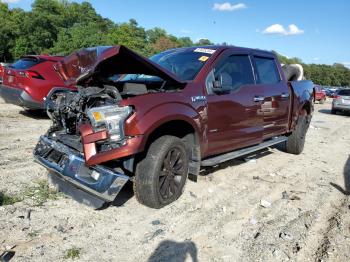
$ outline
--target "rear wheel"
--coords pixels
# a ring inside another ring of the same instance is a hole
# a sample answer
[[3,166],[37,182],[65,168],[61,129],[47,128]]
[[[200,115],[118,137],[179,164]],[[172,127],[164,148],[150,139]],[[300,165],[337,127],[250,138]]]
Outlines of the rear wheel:
[[295,129],[292,133],[288,138],[285,144],[285,152],[298,155],[302,152],[304,147],[306,134],[310,123],[310,117],[306,114],[302,114],[304,115],[300,115]]
[[337,114],[337,110],[333,109],[331,109],[331,114]]
[[140,203],[152,208],[160,208],[169,204],[179,198],[182,193],[187,178],[189,158],[186,149],[186,147],[182,140],[173,136],[163,136],[154,141],[150,146],[144,158],[137,164],[136,168],[134,186],[134,192],[137,199]]

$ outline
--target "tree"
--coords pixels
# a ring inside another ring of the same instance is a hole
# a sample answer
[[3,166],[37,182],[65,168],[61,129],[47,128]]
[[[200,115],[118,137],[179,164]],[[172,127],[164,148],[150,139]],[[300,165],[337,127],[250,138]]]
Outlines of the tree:
[[158,38],[154,44],[152,46],[153,48],[157,53],[160,52],[170,49],[172,49],[178,47],[178,43],[172,40],[169,37],[163,36],[159,38]]
[[138,52],[143,53],[147,44],[146,39],[146,32],[144,28],[138,26],[138,24],[135,19],[130,19],[128,23],[123,23],[112,28],[110,30],[107,37],[107,45],[124,45]]
[[202,46],[209,45],[213,45],[213,44],[210,40],[206,39],[198,39],[200,40],[196,43],[195,44],[195,45]]
[[0,41],[0,61],[4,61],[13,60],[14,56],[12,51],[15,45],[17,39],[21,31],[21,21],[25,18],[26,14],[23,10],[19,9],[15,9],[9,10],[8,5],[0,2],[0,36],[1,34]]
[[107,41],[106,35],[97,24],[91,22],[87,24],[81,23],[83,24],[77,24],[67,29],[62,29],[59,34],[56,42],[54,46],[50,49],[50,53],[65,55],[69,54],[76,50],[83,48],[104,45]]

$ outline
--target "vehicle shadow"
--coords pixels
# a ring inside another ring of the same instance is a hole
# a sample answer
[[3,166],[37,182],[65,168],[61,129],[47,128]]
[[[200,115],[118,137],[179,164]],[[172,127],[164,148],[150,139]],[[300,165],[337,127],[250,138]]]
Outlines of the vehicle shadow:
[[198,256],[197,258],[198,253],[197,248],[194,242],[191,241],[177,242],[169,240],[166,240],[161,242],[149,258],[148,262],[172,261],[177,262],[191,261],[187,259],[187,255],[189,255],[191,259],[192,262],[198,262]]
[[331,111],[331,109],[319,109],[318,112],[326,114],[332,114]]
[[119,207],[122,206],[134,196],[133,185],[134,184],[130,181],[128,181],[117,196],[115,200],[111,203],[111,206]]
[[[319,109],[318,112],[326,114],[332,114],[331,111],[331,109]],[[337,114],[338,115],[349,116],[350,114],[349,112],[342,111],[338,111]]]
[[19,113],[24,116],[27,117],[32,118],[38,120],[49,119],[48,115],[47,115],[46,111],[42,110],[21,110]]
[[[248,160],[248,162],[251,158],[253,161],[273,153],[267,148],[266,148],[259,151],[249,154],[248,154],[236,159],[230,160],[220,164],[213,167],[202,167],[200,172],[200,176],[206,176],[217,171],[221,169],[226,169],[224,168],[236,166],[247,162],[246,160]],[[111,203],[101,208],[103,209],[114,206],[118,207],[122,206],[127,202],[133,197],[134,197],[133,185],[133,181],[128,181],[117,196],[115,200]]]
[[205,176],[215,172],[219,170],[224,169],[228,167],[231,167],[239,165],[244,163],[250,160],[256,160],[265,156],[269,155],[273,153],[267,148],[266,148],[250,154],[248,154],[243,156],[235,159],[229,160],[227,161],[212,167],[202,167],[201,169],[200,176]]
[[348,196],[350,195],[350,156],[349,156],[347,161],[344,167],[343,175],[344,177],[344,188],[332,182],[330,182],[331,185],[339,191],[345,195]]

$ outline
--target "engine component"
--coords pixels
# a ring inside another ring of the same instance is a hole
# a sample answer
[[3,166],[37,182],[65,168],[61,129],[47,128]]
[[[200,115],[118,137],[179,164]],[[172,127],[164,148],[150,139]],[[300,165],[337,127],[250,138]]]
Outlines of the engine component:
[[55,89],[51,91],[46,100],[46,104],[47,112],[54,124],[50,131],[63,129],[65,134],[77,134],[78,130],[78,126],[82,123],[90,122],[91,119],[88,115],[88,109],[97,108],[115,105],[122,99],[118,90],[112,86],[104,86],[103,88],[97,87],[78,88],[78,92],[74,91]]

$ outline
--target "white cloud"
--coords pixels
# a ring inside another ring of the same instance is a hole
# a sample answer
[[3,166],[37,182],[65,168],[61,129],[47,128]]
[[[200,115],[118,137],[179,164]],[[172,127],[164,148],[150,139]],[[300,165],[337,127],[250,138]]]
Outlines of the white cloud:
[[289,24],[289,32],[286,33],[289,35],[294,35],[303,34],[304,32],[304,30],[299,29],[295,24],[291,24],[290,26]]
[[288,35],[297,35],[305,33],[303,32],[305,31],[300,29],[294,24],[290,24],[288,27],[288,29],[284,28],[284,26],[280,24],[273,24],[265,29],[262,33],[265,34],[269,34]]
[[274,24],[266,28],[263,32],[265,34],[285,34],[286,30],[285,29],[282,25],[278,24]]
[[232,4],[228,2],[224,2],[226,3],[214,3],[213,8],[211,9],[218,11],[232,11],[239,10],[247,8],[247,6],[243,3]]
[[15,3],[17,3],[21,0],[0,0],[0,2],[12,4]]

